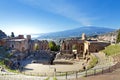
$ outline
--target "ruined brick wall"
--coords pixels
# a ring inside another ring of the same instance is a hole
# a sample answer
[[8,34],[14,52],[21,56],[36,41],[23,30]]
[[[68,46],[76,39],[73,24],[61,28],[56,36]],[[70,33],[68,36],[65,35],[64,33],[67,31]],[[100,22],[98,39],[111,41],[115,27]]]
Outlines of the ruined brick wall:
[[49,50],[49,44],[47,40],[41,40],[43,41],[39,41],[38,46],[39,44],[39,50]]
[[61,47],[61,52],[65,54],[71,54],[72,52],[72,41],[68,40],[67,41],[63,41]]
[[37,40],[35,41],[33,41],[32,46],[33,51],[35,51],[35,45],[39,46],[38,47],[38,50],[49,50],[49,44],[47,40],[40,40],[42,41]]
[[96,42],[98,43],[90,43],[89,48],[89,52],[99,52],[101,50],[106,49],[104,48],[111,44],[107,43],[101,42]]
[[13,49],[15,49],[21,52],[26,51],[24,50],[28,50],[28,41],[24,39],[25,40],[20,40],[17,39],[13,40],[8,40],[6,44],[8,48],[9,47]]
[[94,41],[80,40],[65,40],[67,41],[63,41],[61,45],[61,53],[65,54],[69,54],[73,53],[74,54],[72,47],[74,45],[78,46],[77,47],[77,54],[75,55],[78,55],[82,57],[84,57],[88,55],[90,55],[91,52],[99,52],[99,51],[104,49],[106,46],[111,45],[108,43],[95,41],[93,40]]
[[84,50],[84,41],[82,40],[65,40],[67,41],[63,41],[61,45],[61,52],[63,53],[72,54],[73,52],[73,48],[72,50],[73,45],[76,45],[77,49],[76,49],[78,54],[83,54]]

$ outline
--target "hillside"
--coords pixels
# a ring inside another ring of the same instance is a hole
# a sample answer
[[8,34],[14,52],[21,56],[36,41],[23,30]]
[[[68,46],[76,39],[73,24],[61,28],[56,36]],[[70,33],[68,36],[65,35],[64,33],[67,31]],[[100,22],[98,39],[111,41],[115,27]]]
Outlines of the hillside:
[[8,36],[1,30],[0,31],[0,39],[5,38]]
[[98,36],[97,38],[100,40],[107,41],[115,43],[116,42],[116,38],[118,33],[118,30],[114,30],[116,31],[109,32]]
[[104,53],[109,56],[113,55],[117,54],[115,55],[120,54],[120,44],[116,44],[114,45],[110,45],[103,50]]
[[36,38],[39,39],[51,39],[62,38],[75,37],[81,37],[81,34],[84,33],[88,36],[98,35],[103,34],[114,31],[115,29],[106,28],[102,27],[98,27],[90,26],[89,27],[88,26],[82,27],[70,30],[63,31],[50,33],[41,34],[37,34],[40,36]]

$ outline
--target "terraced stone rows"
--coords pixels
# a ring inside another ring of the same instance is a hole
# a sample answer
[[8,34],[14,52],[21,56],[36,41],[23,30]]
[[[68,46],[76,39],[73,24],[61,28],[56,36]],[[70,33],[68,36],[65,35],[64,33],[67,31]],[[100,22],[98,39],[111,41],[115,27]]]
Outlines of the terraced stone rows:
[[118,55],[113,56],[114,62],[120,62],[120,54]]
[[[43,80],[47,78],[45,77],[41,77],[29,76],[21,75],[17,74],[19,75],[3,75],[5,76],[1,75],[0,76],[0,80]],[[103,56],[105,55],[97,54],[101,59],[100,58],[100,63],[96,66],[99,66],[94,68],[102,67],[104,67],[99,65],[101,65],[108,66],[104,64],[108,62],[108,59],[106,62],[106,58]],[[74,74],[70,76],[74,76],[72,77],[75,78],[75,74]],[[69,76],[69,79],[73,78]],[[65,76],[62,77],[65,79]],[[79,76],[77,77],[80,77],[80,73]],[[103,63],[103,61],[104,61],[104,62]]]

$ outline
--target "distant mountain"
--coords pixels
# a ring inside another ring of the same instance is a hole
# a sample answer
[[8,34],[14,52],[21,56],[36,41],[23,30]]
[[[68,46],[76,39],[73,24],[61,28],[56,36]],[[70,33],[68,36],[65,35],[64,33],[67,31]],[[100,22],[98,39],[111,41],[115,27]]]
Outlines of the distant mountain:
[[114,31],[116,29],[113,29],[101,27],[87,26],[83,27],[82,27],[74,29],[63,31],[50,33],[40,34],[39,35],[37,38],[38,39],[51,39],[62,38],[75,37],[81,37],[82,33],[84,33],[88,36],[98,35],[110,32]]
[[0,31],[0,39],[5,38],[8,36],[1,30]]

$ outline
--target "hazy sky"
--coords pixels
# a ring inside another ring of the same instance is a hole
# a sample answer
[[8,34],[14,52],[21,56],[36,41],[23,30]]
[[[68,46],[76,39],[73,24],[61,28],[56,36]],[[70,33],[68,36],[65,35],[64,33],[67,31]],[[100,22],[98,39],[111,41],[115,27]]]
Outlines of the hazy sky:
[[9,34],[12,32],[14,32],[16,34],[27,34],[40,33],[53,32],[66,30],[84,26],[91,26],[89,25],[103,27],[116,28],[120,28],[120,0],[0,0],[0,29],[4,31],[5,33]]

